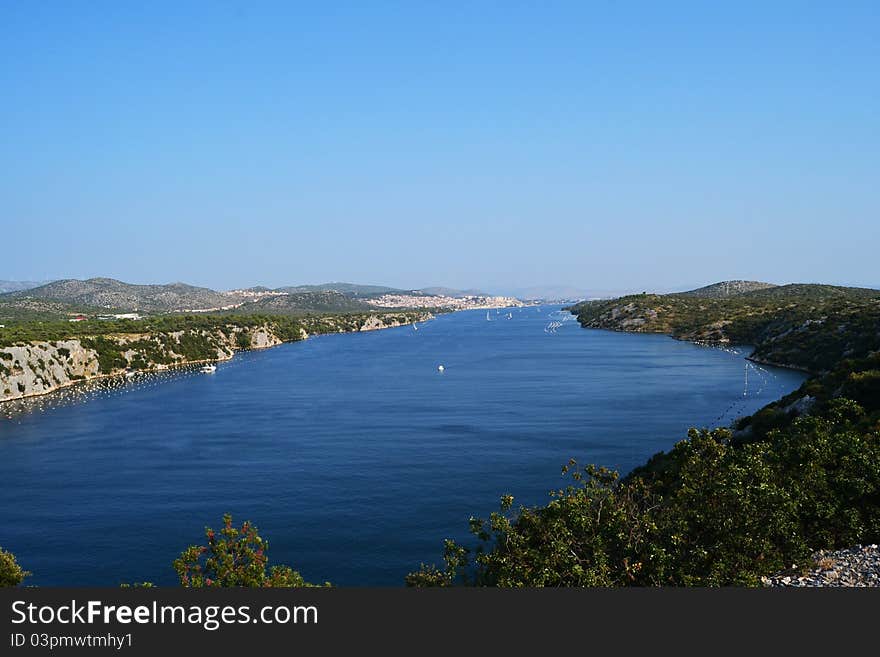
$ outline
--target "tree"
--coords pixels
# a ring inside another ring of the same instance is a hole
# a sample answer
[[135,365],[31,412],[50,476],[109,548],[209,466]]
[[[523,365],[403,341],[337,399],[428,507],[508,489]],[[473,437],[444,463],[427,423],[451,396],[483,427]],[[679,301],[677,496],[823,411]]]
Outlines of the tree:
[[30,572],[23,570],[12,553],[5,551],[0,547],[0,587],[14,587],[20,585],[25,578],[31,574]]
[[231,514],[225,514],[223,528],[216,532],[207,526],[205,530],[207,546],[189,546],[173,564],[183,587],[274,587],[279,588],[316,586],[306,582],[299,573],[284,565],[275,565],[268,569],[268,543],[259,534],[256,526],[245,520],[239,529],[233,526]]

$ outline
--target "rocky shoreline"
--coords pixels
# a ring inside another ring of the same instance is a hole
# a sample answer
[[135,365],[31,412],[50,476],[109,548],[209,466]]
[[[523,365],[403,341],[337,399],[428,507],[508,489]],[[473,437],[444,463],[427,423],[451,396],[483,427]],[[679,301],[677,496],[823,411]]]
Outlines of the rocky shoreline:
[[[92,338],[78,338],[55,341],[38,341],[0,348],[0,403],[49,394],[79,383],[124,375],[128,372],[150,372],[207,362],[218,362],[227,360],[247,342],[247,348],[258,349],[277,345],[282,342],[267,326],[248,329],[237,327],[229,332],[200,330],[171,332],[103,335]],[[198,340],[204,346],[202,357],[186,356],[183,345]],[[109,348],[120,356],[109,369],[103,357]],[[247,337],[245,341],[239,342],[239,335]]]
[[764,586],[773,587],[880,587],[880,547],[875,544],[864,546],[858,545],[850,548],[833,551],[822,550],[811,555],[815,567],[804,573],[800,571],[789,571],[762,578]]
[[[750,349],[751,353],[744,358],[756,364],[801,372],[808,375],[814,375],[817,373],[808,368],[791,363],[774,361],[756,356],[757,351],[755,345],[744,342],[735,342],[727,339],[709,340],[689,335],[677,335],[669,331],[639,330],[639,329],[604,326],[585,325],[581,324],[582,328],[601,331],[608,331],[616,333],[662,335],[671,339],[704,347],[731,349]],[[576,315],[575,311],[569,310],[572,314]]]
[[756,351],[753,346],[753,353],[745,358],[754,363],[774,367],[792,370],[802,372],[809,375],[815,375],[815,372],[807,368],[789,363],[779,362],[755,356]]

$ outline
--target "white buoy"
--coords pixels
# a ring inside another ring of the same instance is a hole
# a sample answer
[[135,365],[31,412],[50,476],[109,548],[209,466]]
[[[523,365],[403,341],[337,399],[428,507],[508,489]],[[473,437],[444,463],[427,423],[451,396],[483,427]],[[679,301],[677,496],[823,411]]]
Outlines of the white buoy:
[[444,373],[445,369],[444,364],[443,366],[442,364],[437,367],[438,371],[442,373],[443,371]]

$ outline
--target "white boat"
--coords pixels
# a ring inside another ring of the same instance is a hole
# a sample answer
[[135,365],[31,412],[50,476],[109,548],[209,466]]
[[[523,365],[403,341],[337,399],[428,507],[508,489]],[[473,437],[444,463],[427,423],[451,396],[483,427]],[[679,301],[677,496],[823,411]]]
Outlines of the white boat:
[[212,373],[216,371],[216,365],[212,364],[206,364],[200,368],[200,372],[205,373]]
[[129,370],[125,372],[125,377],[127,378],[131,378],[133,377],[138,373],[134,370]]

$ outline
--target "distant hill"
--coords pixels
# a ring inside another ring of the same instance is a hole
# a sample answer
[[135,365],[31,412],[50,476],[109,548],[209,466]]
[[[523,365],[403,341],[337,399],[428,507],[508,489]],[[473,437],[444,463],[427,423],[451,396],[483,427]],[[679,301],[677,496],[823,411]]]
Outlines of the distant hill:
[[594,290],[567,285],[541,285],[527,287],[505,288],[498,291],[498,293],[516,297],[523,300],[564,301],[570,301],[601,297],[618,296],[604,291]]
[[456,290],[440,287],[423,290],[403,290],[386,286],[336,282],[313,285],[289,286],[272,290],[260,285],[241,290],[221,291],[179,283],[160,285],[136,285],[109,278],[92,278],[87,280],[65,279],[0,294],[0,316],[8,320],[61,318],[80,312],[91,315],[107,311],[157,314],[196,311],[234,312],[238,314],[262,314],[295,315],[314,313],[374,312],[377,308],[365,302],[385,294],[466,296],[483,294],[476,290]]
[[42,281],[38,282],[34,281],[16,281],[0,280],[0,294],[17,291],[25,290],[41,286],[49,282],[50,281]]
[[490,296],[490,295],[482,291],[475,289],[470,289],[462,290],[439,286],[432,287],[420,288],[414,291],[427,295],[434,296],[446,296],[456,298],[461,298],[471,296]]
[[875,299],[880,297],[880,290],[871,288],[853,287],[819,284],[790,284],[752,291],[740,295],[747,299],[769,299],[784,300],[796,298],[819,301],[865,299]]
[[679,295],[706,298],[723,298],[737,296],[746,293],[778,287],[775,284],[757,281],[735,280],[717,282],[694,290],[678,293]]
[[273,291],[295,294],[300,293],[329,292],[335,292],[354,297],[361,296],[359,297],[379,296],[383,294],[395,293],[399,293],[404,291],[399,289],[385,286],[375,285],[367,285],[339,282],[311,285],[289,286],[277,288]]
[[273,291],[280,292],[295,293],[336,292],[351,297],[376,297],[386,294],[400,294],[438,296],[447,296],[457,298],[472,296],[490,296],[486,293],[476,289],[458,289],[440,286],[436,286],[414,289],[404,289],[378,285],[368,285],[338,282],[313,285],[289,286],[277,288]]
[[158,312],[170,312],[188,310],[220,309],[238,303],[227,294],[205,288],[179,283],[164,285],[135,285],[108,278],[95,278],[86,280],[66,279],[52,282],[35,288],[9,293],[0,298],[49,300],[75,305],[129,311]]
[[286,293],[282,295],[268,296],[242,305],[229,311],[234,314],[275,315],[300,315],[310,313],[332,312],[336,313],[357,312],[367,312],[376,311],[375,307],[350,296],[334,291],[319,291],[315,292]]

